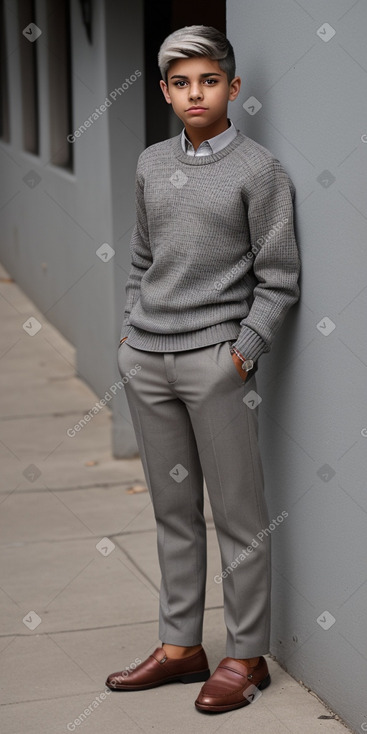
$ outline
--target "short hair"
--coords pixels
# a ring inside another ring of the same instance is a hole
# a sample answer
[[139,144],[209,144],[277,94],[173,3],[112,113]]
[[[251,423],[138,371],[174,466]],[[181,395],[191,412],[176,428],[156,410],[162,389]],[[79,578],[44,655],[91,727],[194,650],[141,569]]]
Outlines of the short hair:
[[175,31],[165,38],[161,46],[158,55],[158,63],[163,80],[167,83],[167,74],[170,64],[174,61],[178,59],[202,56],[218,61],[220,69],[225,72],[230,83],[235,75],[235,58],[233,48],[226,36],[215,28],[210,26],[198,25],[186,26]]

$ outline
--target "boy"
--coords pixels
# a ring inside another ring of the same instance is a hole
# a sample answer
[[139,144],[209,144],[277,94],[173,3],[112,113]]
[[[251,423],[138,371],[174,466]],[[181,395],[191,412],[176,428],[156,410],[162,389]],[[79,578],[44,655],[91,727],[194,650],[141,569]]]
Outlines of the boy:
[[[136,180],[137,220],[131,243],[132,266],[126,287],[127,298],[118,357],[119,370],[123,375],[139,360],[141,371],[125,388],[157,525],[158,551],[161,574],[159,637],[163,644],[134,670],[111,674],[105,683],[113,690],[142,690],[174,681],[191,682],[206,681],[194,705],[203,712],[223,712],[247,705],[253,697],[254,686],[263,690],[271,681],[264,656],[269,650],[270,606],[270,539],[267,534],[261,544],[255,540],[258,532],[270,523],[264,497],[262,465],[258,447],[256,373],[259,356],[268,351],[288,309],[299,299],[299,257],[293,229],[293,184],[273,154],[237,130],[227,117],[227,104],[238,97],[241,81],[236,75],[233,48],[224,35],[212,27],[192,26],[175,31],[163,42],[158,55],[163,95],[185,126],[180,135],[147,148],[139,157]],[[223,566],[224,617],[227,629],[227,655],[210,678],[207,657],[201,645],[206,578],[206,528],[203,512],[203,475],[208,490]]]

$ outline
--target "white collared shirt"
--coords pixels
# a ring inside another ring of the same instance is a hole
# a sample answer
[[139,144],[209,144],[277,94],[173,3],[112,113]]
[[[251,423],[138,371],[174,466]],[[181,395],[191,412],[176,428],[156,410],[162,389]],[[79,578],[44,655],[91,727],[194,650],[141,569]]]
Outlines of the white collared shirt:
[[230,125],[226,130],[210,139],[203,141],[196,150],[196,152],[191,142],[187,137],[185,131],[185,127],[182,131],[181,136],[181,143],[183,151],[188,155],[197,157],[200,156],[210,155],[214,153],[217,153],[223,149],[234,140],[237,135],[237,131],[233,123],[229,119]]

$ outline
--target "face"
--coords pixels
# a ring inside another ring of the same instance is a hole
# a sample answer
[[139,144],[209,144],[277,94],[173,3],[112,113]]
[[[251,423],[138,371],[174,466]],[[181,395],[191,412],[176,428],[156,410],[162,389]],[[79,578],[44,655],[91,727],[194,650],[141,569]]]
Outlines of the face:
[[236,99],[240,90],[240,79],[236,76],[229,85],[226,73],[221,70],[218,62],[205,57],[194,57],[186,59],[180,59],[172,62],[168,71],[168,85],[163,81],[159,82],[167,103],[171,103],[175,114],[179,117],[186,127],[197,128],[205,128],[227,120],[227,109],[228,101]]

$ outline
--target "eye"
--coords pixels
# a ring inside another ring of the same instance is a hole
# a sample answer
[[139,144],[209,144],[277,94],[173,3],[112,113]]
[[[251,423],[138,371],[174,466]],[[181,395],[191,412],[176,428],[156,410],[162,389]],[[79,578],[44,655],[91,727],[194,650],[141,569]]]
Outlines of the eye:
[[180,81],[174,82],[174,86],[181,88],[182,88],[181,84],[182,85],[184,86],[187,82],[183,80],[178,80]]
[[218,83],[218,80],[214,78],[210,79],[206,79],[205,82],[207,82],[209,85],[213,85]]

